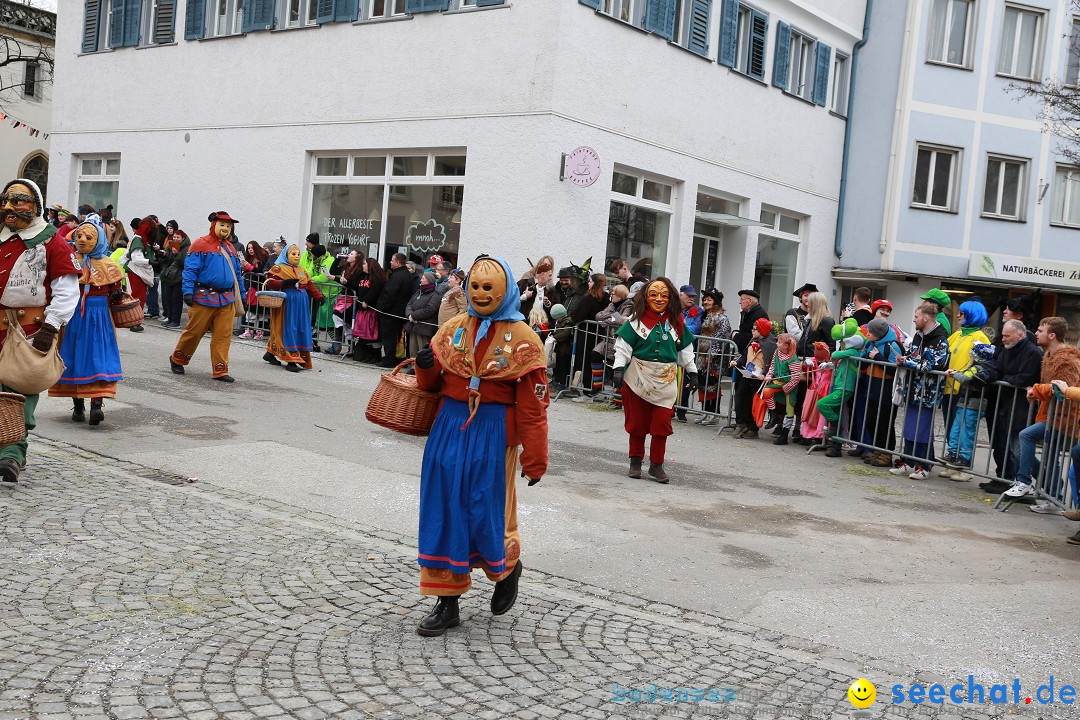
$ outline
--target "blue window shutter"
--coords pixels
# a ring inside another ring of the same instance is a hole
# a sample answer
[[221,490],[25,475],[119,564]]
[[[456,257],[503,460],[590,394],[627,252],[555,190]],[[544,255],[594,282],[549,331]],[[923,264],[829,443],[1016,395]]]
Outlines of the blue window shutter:
[[750,76],[765,82],[765,69],[767,44],[768,16],[758,11],[753,10],[751,16],[749,60],[747,69]]
[[158,9],[157,16],[154,20],[154,26],[150,28],[151,37],[154,44],[172,43],[174,39],[175,24],[176,0],[158,0]]
[[101,19],[101,4],[100,0],[85,0],[84,11],[84,21],[83,36],[81,50],[84,54],[98,51],[98,44]]
[[274,26],[274,0],[246,0],[244,9],[242,33],[267,30]]
[[334,0],[312,0],[313,2],[317,2],[316,19],[320,24],[334,21]]
[[819,41],[816,46],[816,64],[813,89],[813,101],[816,105],[825,106],[827,101],[828,91],[828,82],[830,69],[831,55],[831,48]]
[[790,56],[791,34],[791,27],[787,23],[778,22],[776,51],[774,63],[773,84],[777,87],[786,91],[788,86],[788,75]]
[[478,7],[482,7],[495,6],[504,4],[505,0],[477,0],[476,5]]
[[340,22],[351,22],[356,20],[358,16],[358,4],[357,0],[335,0],[335,21]]
[[449,5],[449,0],[406,0],[406,14],[416,14],[428,12],[436,12],[448,10]]
[[[139,45],[140,33],[142,4],[142,0],[123,0],[125,6],[124,11],[123,23],[124,27],[124,46],[135,46]],[[113,0],[118,3],[122,0]]]
[[718,63],[728,67],[735,67],[737,53],[739,5],[738,0],[723,0],[721,16]]
[[709,28],[711,8],[711,0],[692,0],[689,24],[688,49],[700,55],[707,56],[709,49]]
[[186,0],[185,15],[185,40],[191,40],[202,39],[205,35],[205,6],[206,0]]
[[109,48],[115,48],[122,47],[124,43],[124,20],[125,4],[124,0],[111,0],[110,5],[109,28]]
[[675,19],[676,4],[675,0],[648,0],[644,20],[644,30],[659,35],[669,40],[673,39]]
[[593,9],[598,11],[600,8],[601,0],[579,0],[579,3],[587,6]]

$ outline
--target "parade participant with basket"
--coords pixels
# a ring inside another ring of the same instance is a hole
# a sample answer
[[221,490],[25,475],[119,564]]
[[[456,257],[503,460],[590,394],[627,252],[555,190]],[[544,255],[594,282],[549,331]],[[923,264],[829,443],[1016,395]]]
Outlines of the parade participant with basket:
[[673,408],[679,393],[678,368],[683,368],[687,374],[687,385],[697,387],[697,369],[694,361],[693,334],[685,327],[678,292],[668,278],[661,277],[651,282],[645,291],[636,295],[630,319],[616,330],[614,370],[614,386],[621,389],[624,414],[624,426],[629,435],[630,478],[640,478],[645,449],[646,434],[651,436],[649,476],[661,484],[667,483],[669,478],[663,467],[667,437],[673,433],[672,426]]
[[76,228],[74,235],[75,247],[82,256],[82,273],[79,279],[81,291],[79,304],[66,326],[59,352],[66,366],[63,375],[48,392],[50,397],[67,397],[73,400],[72,422],[86,421],[85,400],[90,399],[89,425],[96,426],[104,419],[103,399],[116,397],[117,383],[123,379],[120,355],[112,311],[112,307],[122,307],[126,298],[134,323],[141,323],[143,312],[139,302],[123,292],[124,273],[119,265],[109,257],[107,235],[98,215],[92,214]]
[[71,247],[43,217],[45,207],[40,189],[32,181],[21,178],[7,183],[0,196],[0,358],[0,482],[16,482],[26,461],[28,431],[35,427],[35,412],[39,393],[54,384],[64,370],[55,341],[60,328],[71,318],[79,299],[78,277],[82,267]]
[[235,220],[226,212],[220,211],[209,214],[210,233],[193,242],[186,257],[182,278],[183,301],[189,308],[188,322],[170,358],[172,373],[182,375],[205,333],[210,330],[211,336],[212,379],[231,384],[235,380],[228,373],[228,359],[235,316],[243,316],[245,311],[242,302],[244,287],[241,277],[242,270],[238,252],[230,240]]
[[311,332],[311,301],[322,299],[322,294],[306,270],[299,266],[301,253],[297,245],[290,245],[282,251],[269,271],[265,284],[267,291],[258,293],[258,304],[270,308],[270,334],[264,360],[276,366],[286,362],[286,370],[293,372],[312,368],[311,355],[313,347]]
[[480,255],[467,275],[468,312],[449,319],[416,358],[416,379],[420,389],[439,392],[444,396],[425,448],[421,481],[419,538],[420,592],[439,597],[434,609],[417,627],[418,634],[434,637],[459,624],[458,598],[471,587],[470,568],[479,567],[496,583],[490,607],[495,616],[508,612],[516,600],[522,567],[520,538],[517,525],[516,480],[519,457],[523,475],[532,486],[546,473],[548,460],[547,409],[549,398],[543,347],[519,311],[520,295],[507,262]]

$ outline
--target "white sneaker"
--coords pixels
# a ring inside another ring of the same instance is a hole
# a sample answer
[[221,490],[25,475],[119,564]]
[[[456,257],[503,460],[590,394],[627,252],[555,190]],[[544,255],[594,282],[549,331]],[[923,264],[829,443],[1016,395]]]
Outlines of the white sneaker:
[[1014,481],[1013,487],[1005,491],[1003,495],[1014,498],[1021,498],[1035,494],[1030,484],[1017,481]]
[[244,339],[250,339],[254,336],[250,329],[245,329],[244,332],[239,335],[239,338]]
[[926,480],[930,475],[929,470],[923,469],[917,469],[907,477],[914,480]]
[[974,477],[969,473],[965,472],[962,470],[955,470],[947,477],[951,480],[955,482],[965,482],[969,481]]
[[947,479],[954,479],[955,469],[950,467],[944,466],[940,466],[938,472],[938,476]]
[[1036,513],[1052,515],[1064,515],[1064,510],[1052,502],[1043,502],[1029,507],[1029,510]]
[[592,403],[592,398],[585,395],[578,396],[580,397],[573,398],[572,402],[581,404],[586,403]]
[[889,470],[889,473],[899,476],[906,476],[910,474],[916,469],[902,462],[898,466],[893,468]]

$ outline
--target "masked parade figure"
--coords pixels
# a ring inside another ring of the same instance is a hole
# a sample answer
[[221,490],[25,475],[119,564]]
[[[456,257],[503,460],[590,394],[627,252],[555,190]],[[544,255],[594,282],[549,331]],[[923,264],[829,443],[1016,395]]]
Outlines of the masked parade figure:
[[242,297],[245,291],[239,255],[231,241],[233,225],[237,222],[227,212],[219,211],[209,215],[210,233],[193,242],[186,257],[182,278],[183,301],[189,308],[188,322],[170,358],[172,372],[182,375],[206,331],[211,330],[212,379],[228,383],[235,382],[229,374],[229,351],[236,312],[237,290]]
[[89,424],[95,427],[104,419],[103,398],[115,398],[117,383],[123,379],[115,326],[109,308],[110,303],[122,299],[124,274],[120,266],[109,257],[107,236],[99,217],[92,213],[74,231],[75,247],[82,256],[82,273],[79,279],[81,290],[79,303],[65,330],[60,349],[60,353],[66,368],[59,381],[49,391],[49,396],[73,398],[72,421],[81,422],[85,419],[85,398],[91,400]]
[[311,353],[313,348],[311,328],[311,300],[321,301],[324,297],[306,270],[300,267],[301,252],[296,245],[291,245],[282,251],[267,275],[266,288],[272,291],[281,291],[285,293],[284,306],[270,309],[270,335],[263,359],[274,365],[286,363],[286,369],[293,372],[312,368]]
[[433,611],[416,627],[419,635],[436,636],[459,624],[458,598],[471,587],[470,569],[479,566],[495,584],[490,611],[497,616],[509,611],[516,600],[521,569],[515,481],[520,453],[522,473],[532,486],[546,473],[548,458],[547,420],[548,388],[543,347],[519,311],[520,296],[508,265],[503,260],[482,256],[472,265],[467,278],[468,312],[448,320],[415,359],[418,387],[442,393],[443,399],[425,448],[421,481],[419,537],[420,593],[439,597]]
[[693,335],[684,325],[677,291],[669,279],[661,277],[651,282],[645,291],[635,295],[631,317],[616,330],[614,370],[614,386],[621,389],[626,430],[629,434],[630,477],[640,479],[647,435],[651,435],[649,476],[660,483],[667,483],[669,478],[663,467],[667,437],[672,434],[672,418],[680,387],[677,369],[684,368],[689,386],[697,387],[697,370],[694,360]]
[[[60,328],[71,318],[79,299],[78,277],[82,268],[70,245],[59,236],[57,229],[44,220],[44,202],[39,188],[31,180],[17,179],[6,184],[0,196],[0,335],[0,349],[7,340],[11,322],[17,322],[35,349],[42,353],[51,351]],[[0,482],[16,482],[25,463],[28,444],[25,435],[21,441],[0,448]],[[38,392],[21,392],[19,388],[4,384],[2,390],[22,393],[26,397],[23,406],[24,422],[27,432],[36,426],[34,414],[39,397]],[[56,375],[36,384],[39,391],[55,381]],[[6,378],[12,368],[0,368]]]

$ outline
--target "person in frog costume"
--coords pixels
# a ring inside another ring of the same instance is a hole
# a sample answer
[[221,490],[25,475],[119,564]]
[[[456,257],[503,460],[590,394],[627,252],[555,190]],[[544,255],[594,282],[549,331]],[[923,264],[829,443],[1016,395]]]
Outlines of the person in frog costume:
[[858,373],[858,366],[856,362],[847,360],[859,356],[866,337],[854,318],[848,318],[844,323],[835,325],[832,330],[832,339],[841,343],[842,349],[833,352],[831,356],[835,369],[833,375],[830,393],[816,402],[818,411],[827,422],[824,435],[827,445],[825,456],[838,458],[841,454],[841,444],[832,439],[836,433],[843,405],[855,395]]
[[493,615],[505,614],[515,604],[522,567],[515,484],[518,462],[529,486],[536,484],[547,471],[548,453],[547,409],[549,398],[544,347],[520,312],[520,295],[507,262],[481,254],[474,263],[466,279],[468,311],[445,322],[415,358],[417,384],[421,389],[442,393],[442,402],[425,447],[421,476],[418,555],[421,594],[438,597],[434,610],[417,625],[417,634],[435,637],[460,623],[458,598],[471,587],[471,568],[480,567],[495,584],[490,606]]
[[629,435],[629,477],[640,478],[645,449],[646,436],[651,435],[649,476],[662,485],[670,480],[663,467],[667,437],[671,435],[674,406],[679,394],[678,368],[685,370],[689,387],[697,387],[697,370],[694,359],[693,334],[685,327],[677,289],[669,279],[662,277],[651,282],[644,292],[639,292],[634,298],[632,314],[616,331],[614,369],[613,376],[616,389],[621,389],[624,414],[624,427]]

